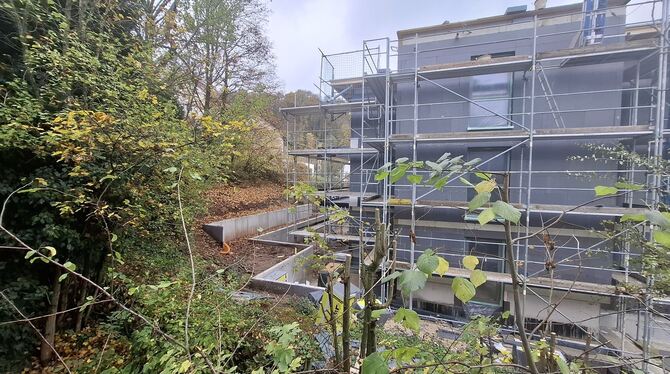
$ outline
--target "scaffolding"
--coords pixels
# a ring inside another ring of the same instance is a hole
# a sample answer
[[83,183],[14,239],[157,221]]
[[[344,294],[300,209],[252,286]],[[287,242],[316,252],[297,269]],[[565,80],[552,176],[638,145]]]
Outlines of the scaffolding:
[[[453,200],[464,188],[455,177],[445,185],[446,194],[424,185],[375,180],[376,170],[401,154],[416,162],[427,148],[478,146],[497,150],[478,164],[479,169],[492,165],[514,153],[516,166],[506,170],[516,182],[511,191],[517,199],[512,203],[524,213],[516,235],[527,238],[542,218],[564,214],[578,221],[601,222],[659,207],[668,176],[637,170],[631,165],[603,170],[554,170],[542,167],[544,151],[558,142],[619,144],[657,160],[666,158],[664,143],[670,132],[666,124],[669,11],[670,0],[630,1],[616,0],[599,7],[570,5],[453,24],[399,31],[397,41],[386,38],[366,40],[359,50],[327,55],[322,52],[318,103],[281,109],[286,119],[287,184],[323,182],[317,185],[325,203],[348,207],[358,222],[344,229],[330,225],[325,212],[322,222],[308,230],[296,228],[291,234],[303,238],[315,231],[333,241],[358,242],[361,229],[363,244],[372,245],[371,210],[380,209],[383,222],[393,227],[397,237],[407,245],[399,247],[408,268],[426,247],[416,246],[421,241],[446,248],[486,241],[440,237],[435,235],[417,235],[417,230],[457,230],[477,233],[501,231],[500,225],[481,226],[463,219],[425,217],[448,217],[467,208],[467,199]],[[644,301],[631,296],[624,289],[632,284],[647,289],[653,285],[653,277],[645,277],[634,264],[643,254],[630,247],[603,248],[631,232],[622,231],[613,238],[599,239],[589,231],[559,226],[550,234],[570,238],[559,245],[564,257],[556,263],[558,271],[578,271],[609,272],[612,281],[599,283],[541,277],[544,264],[528,255],[536,243],[528,238],[511,249],[522,266],[523,296],[536,298],[550,307],[552,303],[540,290],[549,289],[609,299],[616,307],[616,329],[600,331],[593,343],[603,345],[599,351],[626,359],[643,357],[642,370],[648,373],[652,332],[669,336],[668,325],[651,315],[654,305],[667,304],[647,291]],[[545,184],[548,178],[572,178],[576,175],[642,181],[653,187],[649,193],[629,193],[625,198],[573,208],[572,204],[553,203],[549,194],[572,196],[593,196],[593,188]],[[516,93],[510,94],[502,112],[494,106],[501,98],[475,98],[460,91],[450,82],[501,73],[511,74]],[[620,80],[614,88],[557,85],[556,76],[580,69],[596,72],[599,65],[618,70]],[[484,50],[506,43],[529,53],[499,56],[493,54],[464,61],[448,60],[463,51]],[[348,145],[328,132],[344,117],[350,126]],[[584,255],[615,255],[621,263],[616,267],[581,260]],[[511,282],[506,272],[488,271],[488,279],[504,285]],[[299,121],[306,116],[319,119],[318,130],[301,126]],[[496,121],[494,128],[462,128],[465,123]],[[636,225],[627,230],[642,230],[649,239],[653,236],[653,225]],[[584,20],[596,19],[600,13],[608,21],[589,28]],[[308,147],[301,140],[305,132],[320,140]],[[464,270],[452,265],[447,276],[459,276]],[[578,322],[562,316],[591,336]],[[599,98],[608,98],[606,106],[598,105]],[[588,238],[590,244],[583,246],[579,239]],[[423,172],[412,168],[409,173],[419,174]],[[408,307],[415,306],[410,294]],[[589,118],[603,123],[586,123]],[[432,125],[441,131],[427,130]]]

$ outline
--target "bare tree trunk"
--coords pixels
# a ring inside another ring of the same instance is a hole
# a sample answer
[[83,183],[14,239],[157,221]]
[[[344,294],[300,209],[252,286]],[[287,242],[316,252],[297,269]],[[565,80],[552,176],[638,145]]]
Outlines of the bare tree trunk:
[[386,227],[381,221],[380,212],[377,208],[375,212],[375,242],[373,250],[366,255],[363,250],[362,252],[365,257],[361,262],[361,282],[363,287],[365,306],[363,314],[363,329],[361,343],[360,357],[364,358],[376,352],[376,322],[372,317],[372,311],[384,307],[376,305],[376,297],[373,289],[375,280],[375,276],[388,250],[388,242],[386,236]]
[[[83,324],[84,312],[77,308],[75,319],[75,331],[77,332],[81,331]],[[86,299],[87,293],[87,285],[85,282],[81,282],[80,291],[79,297],[77,301],[77,306],[83,305]]]
[[[526,333],[525,328],[524,317],[522,313],[520,292],[521,294],[521,285],[518,276],[513,252],[513,247],[512,230],[510,221],[504,219],[504,224],[506,247],[506,259],[512,282],[512,287],[514,303],[514,318],[520,337],[529,369],[532,374],[537,374],[538,371],[532,357],[531,348]],[[503,179],[503,186],[501,200],[506,203],[509,203],[509,174],[504,174]]]
[[80,38],[83,39],[85,38],[85,35],[87,23],[87,0],[79,0],[79,3],[77,11],[78,15],[78,21],[77,30]]
[[351,292],[351,281],[350,277],[351,265],[351,255],[346,257],[343,277],[344,291],[344,305],[342,323],[342,371],[349,374],[351,361],[350,354],[350,320],[351,306],[350,302]]
[[61,292],[61,284],[58,279],[62,273],[58,268],[55,272],[52,282],[53,282],[52,295],[50,305],[48,312],[49,316],[46,318],[44,340],[41,345],[40,352],[40,362],[44,365],[49,363],[53,357],[53,351],[51,347],[54,346],[55,334],[58,308]]
[[[68,308],[70,292],[72,288],[70,283],[71,279],[67,278],[61,282],[61,295],[59,304],[60,306],[58,310],[65,310]],[[56,322],[57,328],[62,329],[64,326],[65,321],[67,317],[66,313],[62,314],[59,314]]]
[[214,57],[212,51],[212,45],[207,42],[206,46],[205,67],[205,79],[203,111],[203,114],[208,115],[210,114],[212,96],[212,92],[214,84],[213,80],[214,78],[214,63],[212,60]]
[[326,290],[328,298],[329,322],[331,329],[334,352],[335,367],[339,368],[341,364],[340,348],[337,336],[337,311],[334,305],[334,288],[333,284],[334,280],[331,274],[329,272],[328,277],[327,289]]

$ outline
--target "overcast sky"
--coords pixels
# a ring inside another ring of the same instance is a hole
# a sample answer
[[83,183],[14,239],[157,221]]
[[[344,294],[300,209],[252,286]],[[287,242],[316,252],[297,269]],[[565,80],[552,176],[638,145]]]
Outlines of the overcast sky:
[[[362,48],[362,40],[386,37],[396,40],[396,30],[440,24],[447,20],[453,22],[503,14],[509,6],[526,5],[530,11],[533,7],[533,0],[270,0],[271,13],[267,32],[274,46],[274,53],[276,57],[277,73],[285,91],[304,89],[315,91],[314,83],[318,82],[320,63],[319,47],[327,54],[356,50]],[[646,0],[631,0],[627,9],[627,22],[647,21],[652,8]],[[582,0],[547,0],[547,7],[556,6],[578,2]]]
[[[439,24],[447,20],[452,22],[502,14],[508,6],[527,5],[529,10],[533,8],[533,0],[271,0],[270,6],[272,11],[268,28],[269,36],[274,46],[278,76],[283,85],[284,92],[299,89],[315,90],[314,85],[318,80],[320,61],[318,48],[322,49],[326,54],[361,49],[363,40],[384,37],[396,38],[396,30]],[[555,6],[577,2],[580,0],[548,0],[547,6]]]

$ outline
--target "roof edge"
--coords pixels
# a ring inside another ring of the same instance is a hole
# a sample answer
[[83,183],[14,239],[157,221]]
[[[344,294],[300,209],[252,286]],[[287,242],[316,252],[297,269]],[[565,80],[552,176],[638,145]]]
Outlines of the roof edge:
[[[468,27],[484,25],[513,20],[519,18],[531,17],[536,15],[540,16],[555,15],[579,11],[582,9],[582,2],[576,3],[523,12],[508,14],[498,15],[474,19],[451,23],[427,26],[400,30],[396,33],[399,40],[415,34],[420,34],[447,31],[456,31]],[[630,0],[615,0],[610,2],[609,7],[618,6],[627,4]]]

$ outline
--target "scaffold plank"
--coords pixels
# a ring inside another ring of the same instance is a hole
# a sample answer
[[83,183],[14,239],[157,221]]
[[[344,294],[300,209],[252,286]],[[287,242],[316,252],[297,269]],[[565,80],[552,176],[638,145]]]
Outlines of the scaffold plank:
[[322,113],[339,114],[349,113],[353,111],[358,111],[362,110],[363,102],[359,101],[357,102],[346,102],[326,104],[294,107],[281,108],[280,111],[285,114],[296,116]]
[[[617,287],[612,285],[575,281],[563,279],[554,279],[543,277],[533,277],[527,279],[527,285],[531,287],[547,289],[552,287],[556,290],[569,291],[579,293],[584,293],[605,296],[612,296],[620,294],[622,290]],[[484,271],[487,277],[487,282],[496,282],[508,285],[512,283],[510,274],[498,272]],[[450,266],[445,276],[450,277],[458,277],[469,278],[471,270]],[[396,266],[400,269],[405,269],[409,268],[408,262],[398,262]]]
[[598,44],[581,47],[542,52],[537,54],[537,60],[540,61],[564,60],[562,66],[584,65],[620,61],[638,58],[653,50],[658,48],[656,38],[651,38],[617,43]]
[[[562,128],[536,129],[534,133],[534,140],[547,140],[570,139],[589,138],[596,135],[600,138],[617,138],[621,139],[653,134],[653,130],[648,126],[608,126],[606,127]],[[417,142],[459,142],[471,140],[484,141],[503,141],[505,140],[516,141],[525,139],[529,137],[528,132],[523,130],[487,130],[485,131],[476,131],[441,133],[433,133],[417,134],[416,138]],[[413,141],[413,134],[395,134],[388,139],[392,142],[406,142]]]
[[342,156],[349,155],[372,154],[376,154],[380,151],[374,148],[328,148],[326,149],[306,149],[292,150],[288,152],[289,155],[294,156],[313,156],[317,157],[328,156]]
[[[565,212],[570,215],[575,215],[579,214],[586,215],[606,216],[611,217],[621,216],[625,214],[643,214],[648,210],[644,208],[610,207],[602,206],[584,206],[576,208],[574,206],[553,204],[531,204],[529,208],[530,212],[559,213]],[[430,200],[420,199],[416,201],[415,207],[419,208],[452,209],[467,210],[468,202],[462,201]],[[392,198],[387,201],[389,206],[404,207],[408,207],[412,204],[409,199],[396,199]],[[382,206],[384,202],[380,199],[374,199],[364,203],[364,205],[371,206]],[[526,210],[525,204],[513,203],[512,205],[521,210]]]
[[441,64],[427,65],[419,68],[419,74],[423,77],[430,79],[437,79],[452,78],[465,76],[500,73],[505,72],[524,71],[530,69],[532,61],[531,56],[510,56],[503,57],[465,61]]

